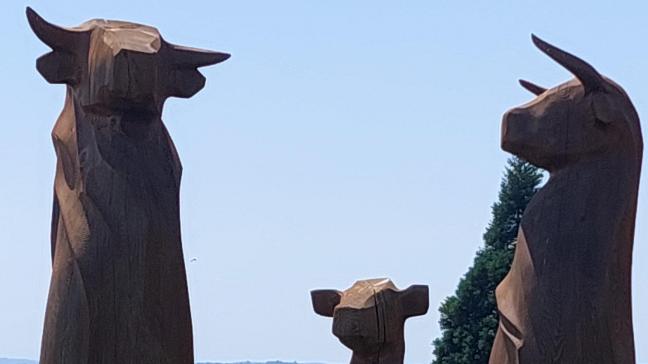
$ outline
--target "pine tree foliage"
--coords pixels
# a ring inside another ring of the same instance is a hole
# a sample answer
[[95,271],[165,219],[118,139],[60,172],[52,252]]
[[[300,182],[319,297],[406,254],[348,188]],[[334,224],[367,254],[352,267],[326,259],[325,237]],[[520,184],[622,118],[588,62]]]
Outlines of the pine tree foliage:
[[454,295],[446,298],[439,309],[441,315],[440,324],[443,336],[434,340],[434,353],[436,358],[432,364],[487,364],[499,319],[497,312],[494,292],[496,287],[509,270],[513,257],[516,236],[522,214],[528,203],[539,187],[542,180],[542,172],[534,166],[513,156],[508,162],[500,188],[498,201],[492,206],[492,219],[483,235],[484,245],[477,253],[472,266],[460,281]]

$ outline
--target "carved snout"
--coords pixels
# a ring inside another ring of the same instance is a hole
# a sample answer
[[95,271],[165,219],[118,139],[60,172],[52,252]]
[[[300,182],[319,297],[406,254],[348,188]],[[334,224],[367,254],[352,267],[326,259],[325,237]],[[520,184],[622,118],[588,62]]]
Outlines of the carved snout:
[[333,333],[345,346],[354,351],[360,353],[374,353],[379,351],[384,342],[384,337],[382,334],[382,322],[379,322],[376,307],[361,309],[352,309],[344,308],[335,310],[333,321]]
[[533,111],[525,108],[515,108],[506,112],[502,118],[501,131],[501,148],[505,151],[515,155],[534,164],[542,168],[551,169],[557,162],[558,155],[556,151],[559,144],[560,131],[561,123],[553,123],[552,120],[546,120],[534,114]]
[[515,108],[508,111],[503,115],[501,127],[501,149],[510,153],[518,155],[523,152],[528,145],[528,139],[533,137],[533,130],[532,126],[534,122],[528,119],[527,113],[523,110],[518,108]]

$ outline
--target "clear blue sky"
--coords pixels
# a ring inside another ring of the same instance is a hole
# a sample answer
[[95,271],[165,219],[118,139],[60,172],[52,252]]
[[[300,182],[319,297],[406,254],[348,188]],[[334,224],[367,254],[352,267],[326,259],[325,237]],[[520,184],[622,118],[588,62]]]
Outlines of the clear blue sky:
[[[2,41],[0,105],[3,115],[0,151],[3,172],[0,181],[0,229],[3,234],[0,262],[0,356],[37,358],[50,273],[49,231],[54,158],[49,132],[62,107],[64,87],[47,84],[34,69],[35,59],[48,50],[27,27],[23,8],[30,4],[49,21],[72,26],[97,16],[155,25],[170,42],[230,52],[234,56],[224,64],[204,69],[208,81],[204,90],[190,100],[169,100],[163,116],[185,165],[181,196],[183,234],[195,331],[195,350],[199,360],[275,359],[346,362],[350,353],[330,334],[330,321],[312,313],[308,291],[314,288],[347,288],[355,279],[388,276],[402,287],[417,283],[430,285],[431,313],[410,320],[407,326],[407,361],[427,364],[432,358],[430,342],[439,334],[437,307],[472,262],[495,200],[507,155],[499,149],[499,126],[502,112],[532,97],[516,83],[520,76],[549,87],[572,77],[531,45],[531,31],[582,57],[625,87],[642,117],[648,118],[648,3],[598,5],[589,1],[336,1],[66,1],[4,1],[0,15]],[[648,362],[648,316],[648,179],[643,178],[634,255],[634,310],[638,359]]]

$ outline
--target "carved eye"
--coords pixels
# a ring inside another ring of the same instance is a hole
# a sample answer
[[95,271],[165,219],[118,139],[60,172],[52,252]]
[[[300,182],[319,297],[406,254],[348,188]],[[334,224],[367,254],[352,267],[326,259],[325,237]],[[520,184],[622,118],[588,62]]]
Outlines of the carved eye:
[[571,93],[569,89],[567,88],[563,88],[558,91],[558,96],[562,99],[567,99],[570,97]]

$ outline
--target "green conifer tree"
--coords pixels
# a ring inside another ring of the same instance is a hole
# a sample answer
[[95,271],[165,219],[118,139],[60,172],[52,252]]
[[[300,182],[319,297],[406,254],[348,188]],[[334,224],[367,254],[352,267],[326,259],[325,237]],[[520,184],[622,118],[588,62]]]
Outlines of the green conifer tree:
[[522,214],[528,203],[539,187],[542,179],[542,172],[536,167],[513,156],[508,162],[503,179],[500,186],[499,199],[492,207],[492,219],[483,237],[485,245],[477,253],[473,264],[459,283],[454,295],[446,298],[439,308],[441,315],[440,324],[443,336],[434,340],[434,353],[436,357],[432,364],[487,364],[499,320],[497,312],[494,290],[509,270],[513,257],[516,237]]

